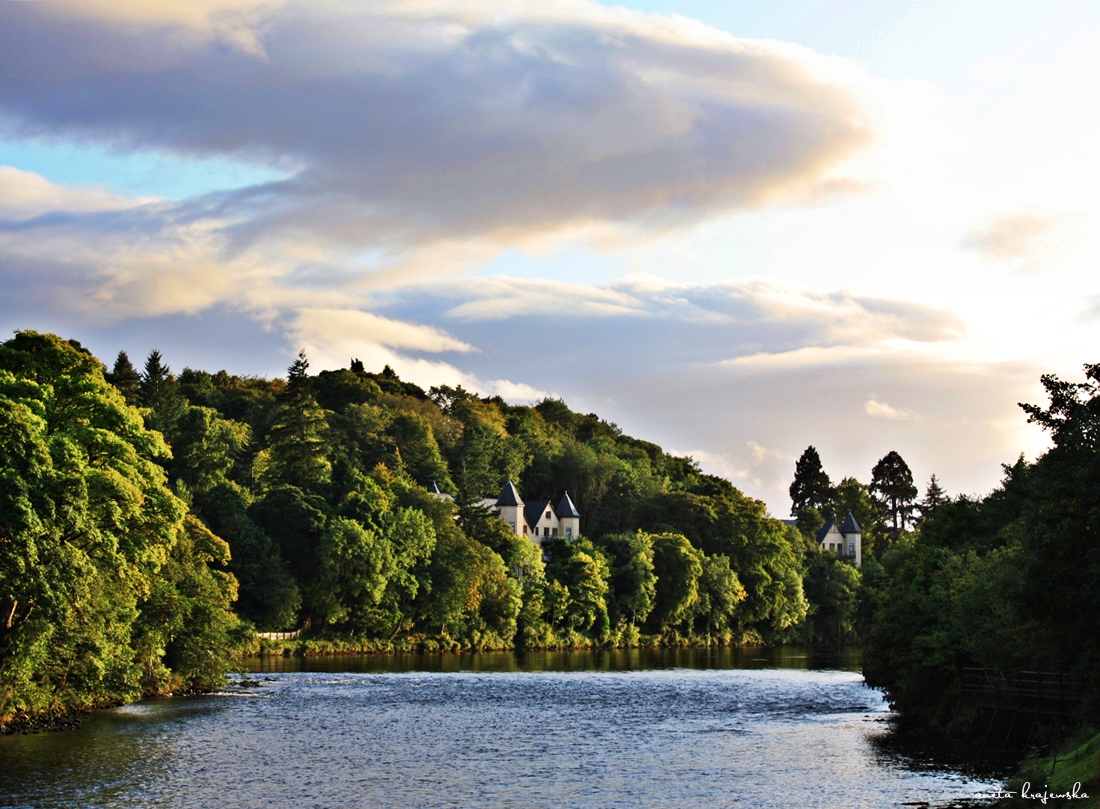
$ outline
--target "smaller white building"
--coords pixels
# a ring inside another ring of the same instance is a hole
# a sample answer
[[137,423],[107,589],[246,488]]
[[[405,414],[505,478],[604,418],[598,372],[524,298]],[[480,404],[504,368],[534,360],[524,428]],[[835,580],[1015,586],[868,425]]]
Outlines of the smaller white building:
[[580,516],[567,491],[555,507],[551,501],[538,500],[526,502],[521,498],[513,483],[508,480],[497,499],[481,500],[482,505],[497,513],[511,528],[518,535],[524,536],[541,545],[545,541],[558,536],[570,539],[579,536],[580,526]]
[[816,538],[820,549],[834,554],[853,563],[857,567],[861,566],[861,547],[862,541],[861,530],[850,510],[843,523],[838,526],[835,520],[828,520],[822,528],[817,531]]

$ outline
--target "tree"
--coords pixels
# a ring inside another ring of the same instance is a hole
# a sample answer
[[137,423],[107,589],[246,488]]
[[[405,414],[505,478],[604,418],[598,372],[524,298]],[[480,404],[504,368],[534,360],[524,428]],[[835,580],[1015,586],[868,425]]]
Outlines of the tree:
[[627,620],[631,626],[645,621],[654,607],[656,598],[656,580],[652,538],[641,530],[634,533],[611,534],[601,537],[595,544],[608,557],[610,568],[610,602],[612,622],[617,624],[620,620]]
[[[228,607],[236,582],[206,566],[225,562],[224,545],[193,521],[184,522],[188,505],[169,490],[161,462],[169,452],[160,434],[146,429],[139,415],[104,378],[100,364],[79,343],[33,332],[21,332],[0,347],[0,720],[17,710],[37,710],[52,706],[77,706],[136,698],[164,674],[192,685],[219,679],[219,656],[229,645],[226,635],[236,623]],[[155,594],[172,591],[189,602],[196,626],[163,628],[155,643],[142,643],[141,615]],[[183,636],[189,631],[212,643],[214,668],[198,664],[189,652],[197,647]]]
[[923,499],[918,506],[922,520],[929,520],[935,517],[938,510],[950,500],[944,490],[940,485],[935,474],[932,474]]
[[745,600],[747,594],[736,574],[731,568],[729,557],[719,555],[705,558],[699,584],[700,598],[695,610],[705,623],[707,632],[727,629],[735,623],[738,605]]
[[811,445],[805,450],[796,463],[794,479],[788,490],[792,501],[792,516],[796,516],[801,509],[816,509],[824,516],[833,499],[833,489],[829,477],[822,468],[820,457],[816,449]]
[[116,387],[122,394],[127,403],[132,406],[138,405],[140,401],[140,389],[141,375],[134,367],[125,351],[119,351],[112,372],[106,375],[108,381]]
[[163,364],[159,350],[153,349],[147,358],[139,386],[139,399],[141,404],[152,411],[147,421],[148,426],[165,434],[169,432],[182,412],[186,404],[180,395],[178,383],[167,365]]
[[692,546],[687,538],[679,534],[662,534],[652,537],[654,553],[654,569],[657,575],[655,604],[649,622],[658,630],[668,629],[690,617],[699,598],[699,580],[703,573],[704,554]]
[[907,464],[896,451],[891,451],[876,463],[872,471],[872,479],[869,489],[882,509],[891,518],[893,538],[896,542],[910,517],[918,491],[914,485],[912,473]]
[[331,479],[332,465],[329,459],[328,424],[324,412],[312,396],[307,375],[308,363],[303,349],[288,370],[288,387],[275,414],[269,434],[267,455],[262,464],[261,479],[268,486],[283,484],[293,486],[305,492],[315,493]]

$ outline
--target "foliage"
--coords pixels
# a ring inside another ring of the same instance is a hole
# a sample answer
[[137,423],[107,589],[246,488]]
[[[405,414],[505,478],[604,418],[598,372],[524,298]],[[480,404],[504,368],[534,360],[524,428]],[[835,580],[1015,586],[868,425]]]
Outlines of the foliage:
[[1031,465],[1022,459],[1007,467],[1001,487],[982,500],[960,498],[945,502],[883,556],[881,569],[865,566],[859,611],[866,642],[865,672],[868,682],[884,689],[891,700],[909,719],[931,725],[947,723],[956,697],[956,666],[989,666],[1007,670],[1061,671],[1078,679],[1086,689],[1083,717],[1095,722],[1100,713],[1100,615],[1095,607],[1094,583],[1100,575],[1100,400],[1097,386],[1098,366],[1088,365],[1085,383],[1070,383],[1044,376],[1050,406],[1023,405],[1031,420],[1052,432],[1053,447]]
[[0,347],[0,720],[16,711],[87,705],[131,698],[166,685],[200,686],[219,681],[239,626],[229,607],[237,586],[231,576],[214,568],[228,561],[228,546],[187,515],[187,503],[169,489],[163,466],[171,455],[160,435],[145,428],[141,417],[103,377],[101,365],[76,342],[25,331]]
[[804,509],[814,509],[822,513],[830,504],[834,494],[830,479],[823,469],[819,454],[815,447],[811,445],[805,450],[796,463],[794,479],[788,491],[792,501],[792,516]]

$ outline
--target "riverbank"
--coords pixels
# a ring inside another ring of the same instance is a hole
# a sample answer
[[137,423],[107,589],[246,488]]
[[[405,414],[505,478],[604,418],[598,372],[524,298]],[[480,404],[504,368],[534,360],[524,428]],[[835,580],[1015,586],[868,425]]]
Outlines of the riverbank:
[[999,805],[1004,809],[1012,809],[1039,804],[1049,807],[1064,807],[1076,809],[1100,809],[1100,735],[1091,728],[1049,757],[1030,756],[1023,761],[1018,772],[1007,781],[1004,792],[1012,794]]
[[404,636],[396,638],[343,638],[335,637],[275,639],[258,636],[243,652],[243,657],[270,656],[285,656],[304,657],[338,655],[353,655],[457,653],[555,651],[575,651],[643,649],[710,648],[742,648],[791,645],[787,644],[768,644],[754,631],[738,633],[726,631],[712,635],[683,635],[675,631],[656,635],[645,635],[630,627],[604,641],[593,641],[580,633],[572,632],[561,633],[552,638],[543,638],[540,643],[518,647],[488,639],[484,644],[470,645],[446,636]]

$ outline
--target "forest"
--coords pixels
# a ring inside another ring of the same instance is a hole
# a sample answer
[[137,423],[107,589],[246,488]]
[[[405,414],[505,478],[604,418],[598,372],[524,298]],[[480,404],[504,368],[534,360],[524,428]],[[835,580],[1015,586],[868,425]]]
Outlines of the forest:
[[[298,651],[435,651],[633,646],[863,642],[866,678],[913,722],[943,727],[957,694],[957,667],[968,664],[1071,672],[1092,689],[1088,709],[1095,716],[1100,628],[1090,588],[1100,575],[1097,366],[1088,366],[1085,384],[1045,377],[1050,406],[1024,406],[1031,420],[1051,433],[1053,448],[1038,460],[1005,466],[1005,482],[987,497],[947,496],[933,475],[921,500],[902,456],[890,451],[872,469],[869,485],[849,476],[833,485],[812,445],[799,458],[790,489],[793,520],[779,520],[724,479],[554,398],[522,406],[443,385],[426,391],[384,368],[374,373],[352,358],[348,368],[312,374],[302,352],[282,380],[185,369],[176,374],[155,349],[138,370],[123,351],[109,368],[73,340],[23,331],[0,346],[0,723],[17,714],[111,703],[217,685],[241,655],[260,650],[257,631],[299,631]],[[560,500],[567,491],[581,512],[580,536],[532,543],[478,502],[496,496],[510,479],[528,499]],[[814,536],[826,521],[850,513],[862,528],[862,569],[820,549]]]
[[[256,650],[256,631],[299,630],[307,648],[458,650],[676,644],[776,643],[849,633],[859,572],[837,561],[822,560],[807,534],[768,515],[765,505],[653,444],[624,435],[618,426],[549,398],[527,407],[445,386],[425,391],[387,368],[369,373],[354,359],[346,369],[311,374],[303,352],[281,380],[184,369],[174,374],[158,351],[152,350],[139,371],[122,352],[109,369],[75,341],[24,331],[0,346],[0,715],[109,703],[217,684],[243,652]],[[567,490],[582,514],[580,537],[557,537],[540,546],[514,533],[478,501],[497,495],[509,479],[528,497],[558,501]]]

